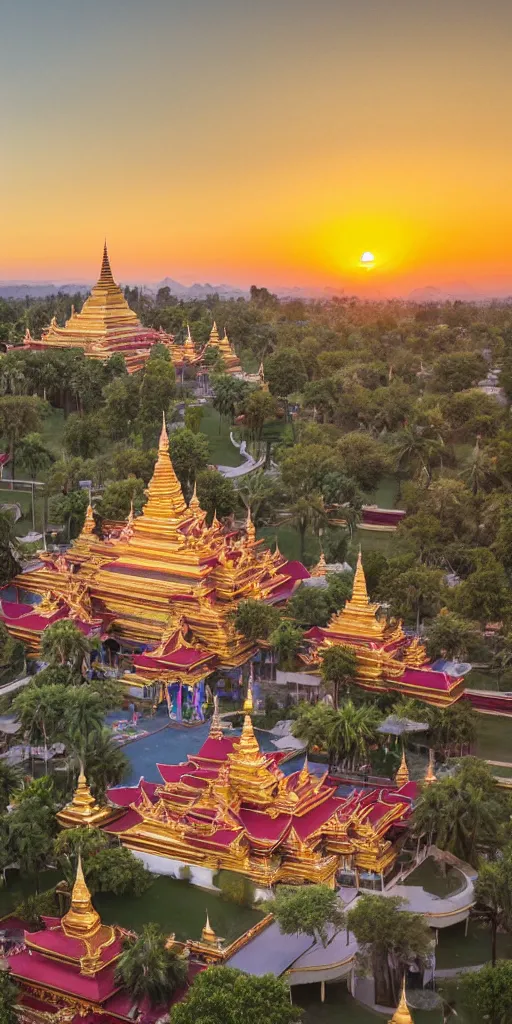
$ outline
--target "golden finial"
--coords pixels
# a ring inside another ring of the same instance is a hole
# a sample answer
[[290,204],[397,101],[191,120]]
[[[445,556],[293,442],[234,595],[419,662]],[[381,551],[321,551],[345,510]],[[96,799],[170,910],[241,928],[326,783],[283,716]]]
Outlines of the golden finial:
[[237,759],[240,758],[252,761],[260,760],[261,754],[258,742],[255,736],[251,718],[249,714],[246,714],[244,720],[242,731],[239,742],[235,746],[233,753],[237,755]]
[[322,551],[318,562],[312,570],[311,572],[311,576],[318,577],[322,577],[326,576],[327,572],[327,565],[323,551]]
[[193,514],[196,519],[202,511],[199,500],[197,496],[197,484],[198,483],[194,482],[193,494],[189,502],[189,509]]
[[79,852],[76,877],[72,892],[70,908],[62,919],[62,928],[68,937],[83,939],[89,939],[97,933],[101,926],[101,920],[99,915],[92,905],[91,896],[85,881],[82,866],[81,855]]
[[254,709],[253,697],[252,692],[251,681],[249,681],[247,688],[247,695],[244,701],[243,707],[243,711],[247,714],[253,711]]
[[413,1020],[408,1007],[406,998],[405,979],[405,973],[402,984],[400,1000],[397,1008],[388,1024],[414,1024]]
[[113,276],[111,270],[108,253],[106,240],[105,238],[103,253],[100,275],[99,282],[105,284],[114,284]]
[[95,528],[95,523],[92,505],[89,503],[87,507],[85,518],[83,526],[81,533],[85,536],[92,534]]
[[214,709],[210,725],[209,738],[212,739],[219,740],[223,738],[223,733],[219,711],[218,695],[214,695]]
[[201,939],[204,943],[209,944],[217,944],[217,938],[216,934],[210,925],[208,911],[206,914],[206,921],[205,925],[202,930]]
[[165,421],[165,413],[163,413],[163,420],[158,449],[158,456],[153,475],[145,492],[148,500],[142,511],[142,515],[137,517],[134,528],[138,537],[142,537],[147,529],[154,531],[155,521],[163,532],[167,530],[174,530],[173,520],[180,522],[185,519],[188,511],[181,487],[169,455],[169,441]]
[[408,667],[420,667],[425,664],[427,658],[426,649],[417,636],[416,635],[406,650],[404,659],[405,663]]
[[402,746],[402,756],[400,765],[395,777],[395,780],[398,786],[402,786],[409,782],[409,773],[405,754],[405,750]]
[[427,769],[424,778],[424,785],[430,785],[438,780],[437,779],[435,773],[434,766],[435,762],[434,751],[431,747],[429,750],[429,760]]
[[352,593],[351,602],[355,607],[368,607],[369,603],[369,599],[367,589],[366,580],[362,563],[362,555],[360,546],[358,555]]
[[299,774],[299,785],[304,785],[310,782],[310,777],[308,759],[307,754],[306,754],[303,766]]
[[162,429],[160,434],[158,450],[160,454],[160,452],[169,452],[169,441],[166,424],[165,411],[162,411]]
[[214,320],[210,334],[209,341],[213,344],[218,345],[219,341],[219,336],[217,326]]
[[256,538],[256,531],[251,515],[251,510],[248,506],[246,525],[247,538],[250,543],[254,543]]

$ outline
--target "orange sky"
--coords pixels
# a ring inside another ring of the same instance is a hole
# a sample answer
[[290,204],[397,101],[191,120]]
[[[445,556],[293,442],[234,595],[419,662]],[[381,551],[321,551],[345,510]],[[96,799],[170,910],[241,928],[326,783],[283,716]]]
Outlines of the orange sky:
[[[105,234],[117,279],[156,281],[167,275],[190,284],[194,281],[323,286],[393,294],[429,284],[449,288],[455,282],[489,292],[512,292],[512,143],[511,2],[503,0],[220,0],[4,0],[0,41],[0,239],[0,279],[88,280],[97,274]],[[368,273],[359,266],[359,255],[368,248],[376,255],[376,267]]]

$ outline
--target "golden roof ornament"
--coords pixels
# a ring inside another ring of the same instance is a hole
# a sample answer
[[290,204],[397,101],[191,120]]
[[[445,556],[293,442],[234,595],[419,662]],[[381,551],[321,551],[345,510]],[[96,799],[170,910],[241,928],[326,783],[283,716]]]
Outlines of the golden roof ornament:
[[398,1006],[389,1023],[390,1024],[415,1024],[409,1010],[406,999],[405,978],[405,973],[402,984],[400,1000]]
[[60,598],[55,595],[52,591],[49,590],[45,592],[41,601],[37,606],[37,613],[44,616],[50,616],[58,610],[60,606]]
[[199,500],[197,494],[197,484],[198,483],[194,482],[193,494],[189,502],[189,512],[190,510],[196,519],[197,519],[202,512]]
[[417,636],[412,640],[405,653],[405,664],[409,667],[418,668],[425,664],[427,658],[426,649]]
[[209,339],[210,344],[219,345],[219,336],[217,326],[214,320],[210,334]]
[[409,782],[409,773],[405,754],[405,750],[402,746],[402,756],[400,765],[395,777],[395,780],[398,786],[402,786]]
[[206,922],[202,930],[201,937],[201,941],[208,945],[217,945],[218,941],[217,936],[210,924],[208,912],[206,914]]
[[87,507],[84,523],[81,533],[82,536],[87,536],[92,534],[95,528],[95,522],[94,518],[93,509],[90,501]]
[[303,766],[299,774],[299,785],[304,785],[310,783],[310,775],[308,761],[307,752],[306,754]]
[[154,527],[162,528],[163,520],[169,525],[169,520],[179,522],[186,517],[187,509],[182,490],[169,455],[169,441],[165,419],[165,412],[162,412],[162,429],[160,435],[158,449],[158,456],[153,475],[146,490],[147,501],[142,511],[142,515],[138,517],[134,525],[136,534],[144,532],[150,529],[154,533]]
[[368,607],[369,603],[369,599],[365,575],[362,563],[362,555],[360,546],[359,550],[354,578],[352,596],[350,600],[353,605],[357,607],[364,608]]
[[315,566],[311,571],[311,576],[316,577],[325,577],[327,573],[327,564],[325,559],[324,552],[322,551],[318,562]]
[[431,785],[437,781],[434,768],[435,764],[435,758],[434,751],[431,747],[429,750],[429,760],[426,772],[423,781],[425,785]]
[[250,507],[248,507],[246,525],[246,529],[247,539],[252,545],[255,541],[256,537],[256,529],[252,520]]
[[66,936],[84,940],[90,939],[101,929],[101,920],[99,914],[93,907],[90,893],[85,881],[82,866],[81,856],[79,852],[76,877],[72,892],[70,909],[63,917],[61,923]]
[[77,784],[71,802],[59,811],[56,815],[60,825],[64,827],[97,827],[118,814],[113,808],[99,805],[92,794],[85,775],[83,766],[81,763]]
[[111,286],[115,284],[110,265],[107,247],[107,243],[105,238],[100,274],[99,283],[107,286]]
[[211,720],[209,735],[210,739],[220,740],[224,737],[219,711],[219,703],[217,693],[214,697],[214,709]]
[[237,760],[242,759],[248,761],[260,761],[262,757],[258,742],[255,736],[252,721],[249,714],[246,714],[244,720],[241,736],[233,751],[233,755]]

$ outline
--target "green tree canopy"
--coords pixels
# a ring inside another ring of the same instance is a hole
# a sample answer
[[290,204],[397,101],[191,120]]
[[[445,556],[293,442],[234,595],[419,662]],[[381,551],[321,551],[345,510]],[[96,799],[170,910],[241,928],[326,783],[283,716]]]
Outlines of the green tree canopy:
[[339,894],[324,884],[301,886],[279,886],[276,891],[275,898],[265,904],[267,910],[273,914],[279,925],[281,932],[285,934],[305,934],[320,942],[326,947],[331,930],[339,931],[345,926],[345,916]]
[[488,1024],[508,1024],[512,1019],[512,960],[501,960],[494,965],[486,965],[478,971],[464,973],[458,980],[456,999],[457,1007],[461,1008],[464,1014],[464,1020],[471,1024],[480,1024],[484,1021]]
[[220,966],[211,967],[197,975],[185,999],[171,1009],[170,1024],[229,1024],[279,1024],[298,1024],[302,1015],[299,1009],[291,1005],[288,986],[273,974],[266,974],[261,976],[249,975],[236,969]]
[[125,939],[123,951],[116,965],[116,982],[123,986],[139,1004],[146,998],[153,1007],[166,1007],[176,991],[185,986],[188,973],[188,961],[172,949],[166,947],[167,938],[155,923],[143,925],[140,935]]

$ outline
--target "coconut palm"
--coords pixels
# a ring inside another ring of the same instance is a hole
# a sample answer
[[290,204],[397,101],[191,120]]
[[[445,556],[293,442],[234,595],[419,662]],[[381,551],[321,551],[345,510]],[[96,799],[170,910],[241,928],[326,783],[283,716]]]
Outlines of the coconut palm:
[[90,652],[90,642],[71,620],[60,620],[47,627],[42,634],[41,643],[41,657],[51,666],[69,666],[71,671],[79,673],[83,662]]
[[87,738],[91,733],[100,731],[103,727],[104,717],[104,703],[99,693],[90,690],[87,685],[72,687],[69,693],[62,724],[65,735],[71,737],[78,737],[75,745],[87,743]]
[[184,987],[187,981],[188,969],[187,960],[172,949],[167,948],[165,935],[154,922],[143,926],[141,934],[134,938],[128,938],[125,942],[123,951],[118,961],[116,971],[116,982],[124,987],[139,1004],[145,999],[154,1007],[167,1006],[177,989]]
[[298,529],[300,546],[300,559],[304,560],[306,531],[311,528],[316,533],[328,520],[327,510],[322,497],[319,493],[313,493],[299,497],[290,504],[283,520],[291,523]]
[[431,479],[433,464],[443,451],[444,445],[441,438],[429,436],[422,427],[414,425],[407,425],[397,434],[392,445],[392,451],[398,471],[403,470],[424,472],[428,483]]
[[476,498],[481,492],[491,490],[498,482],[498,476],[496,470],[495,462],[489,454],[486,448],[480,448],[479,439],[477,437],[475,445],[465,462],[461,472],[461,476],[464,481],[470,488]]
[[329,745],[336,753],[336,761],[345,770],[354,771],[359,764],[367,761],[369,746],[376,741],[377,735],[376,729],[380,721],[380,716],[374,705],[364,704],[357,706],[351,700],[347,700],[340,706],[331,722],[329,736]]
[[297,654],[303,641],[303,632],[291,622],[285,620],[280,623],[274,631],[270,634],[269,639],[270,646],[277,652],[279,666],[284,670],[293,671],[295,665]]
[[334,708],[320,702],[314,705],[303,703],[298,705],[297,716],[292,727],[292,735],[306,743],[308,752],[315,749],[326,750],[332,763],[331,753],[329,747],[331,729],[335,713]]
[[84,741],[80,736],[76,735],[70,739],[69,748],[76,776],[82,763],[89,783],[97,799],[103,799],[108,788],[119,784],[125,776],[129,767],[129,762],[125,753],[114,741],[110,729],[105,727],[89,732]]
[[493,862],[481,861],[479,865],[478,877],[475,886],[476,910],[479,918],[485,921],[491,930],[491,946],[492,964],[495,965],[497,953],[497,936],[498,930],[511,932],[512,928],[512,850],[509,846],[503,853],[501,858]]
[[261,470],[259,470],[242,477],[236,491],[240,501],[246,510],[250,510],[253,522],[259,523],[274,510],[279,497],[279,488],[275,481]]

